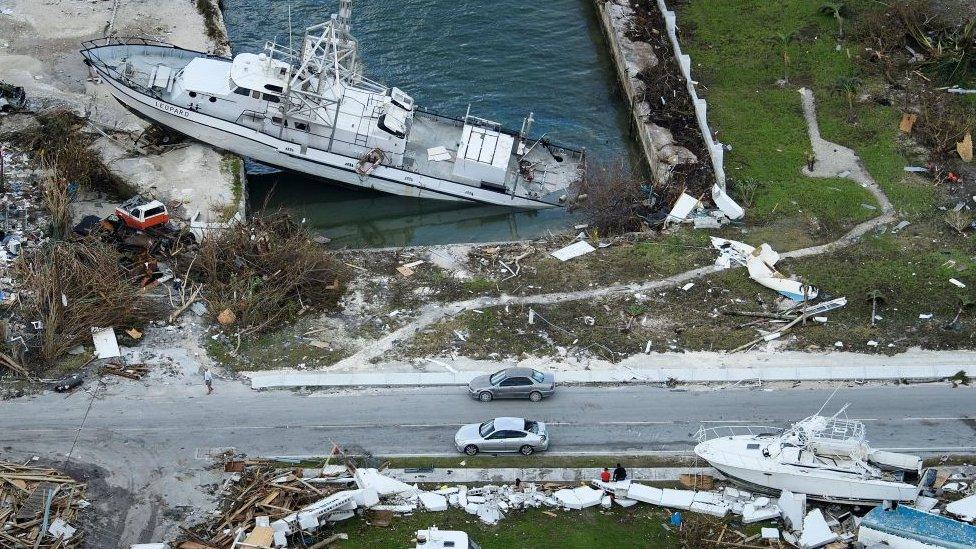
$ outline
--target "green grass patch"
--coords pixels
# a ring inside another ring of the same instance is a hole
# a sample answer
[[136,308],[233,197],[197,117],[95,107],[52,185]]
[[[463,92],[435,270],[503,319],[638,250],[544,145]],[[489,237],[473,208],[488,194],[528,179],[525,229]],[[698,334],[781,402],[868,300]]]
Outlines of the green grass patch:
[[[926,209],[932,202],[931,192],[919,192],[918,186],[904,183],[902,167],[906,164],[896,145],[898,110],[872,102],[856,103],[857,123],[848,123],[846,97],[833,91],[839,78],[857,74],[866,92],[881,83],[857,70],[856,59],[863,48],[845,40],[838,51],[834,20],[817,12],[819,5],[802,0],[788,0],[772,3],[759,0],[692,1],[680,7],[678,22],[693,30],[682,41],[691,58],[709,104],[709,119],[722,141],[733,146],[726,158],[726,167],[731,179],[754,178],[762,183],[747,214],[750,221],[763,223],[782,216],[812,216],[829,229],[837,229],[876,215],[859,205],[875,203],[866,191],[850,180],[822,180],[803,177],[800,172],[811,149],[797,89],[803,85],[813,90],[818,102],[818,117],[823,137],[854,149],[899,210],[914,212]],[[856,17],[869,10],[884,9],[866,0],[847,2]],[[779,32],[794,36],[785,48],[790,64],[784,68]],[[787,72],[790,84],[777,84]]]
[[616,506],[608,511],[593,508],[581,511],[556,512],[554,517],[543,513],[544,509],[532,509],[510,512],[499,524],[492,526],[483,524],[475,517],[457,508],[437,513],[419,513],[409,516],[395,518],[388,528],[371,527],[358,519],[336,524],[336,532],[348,532],[349,540],[341,542],[341,548],[409,547],[416,532],[434,525],[443,530],[463,530],[484,549],[524,547],[566,547],[595,549],[629,547],[670,548],[680,546],[674,534],[662,526],[666,520],[665,511],[649,506],[643,505],[625,509]]

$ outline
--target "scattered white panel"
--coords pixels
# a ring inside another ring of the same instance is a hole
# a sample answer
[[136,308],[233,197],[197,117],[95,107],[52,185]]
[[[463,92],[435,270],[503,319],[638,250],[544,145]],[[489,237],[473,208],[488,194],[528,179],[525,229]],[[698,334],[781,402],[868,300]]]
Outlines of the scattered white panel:
[[663,490],[658,488],[657,488],[634,483],[629,487],[626,498],[646,503],[657,505],[662,505]]
[[561,261],[566,261],[589,253],[595,251],[595,248],[586,241],[579,241],[555,251],[550,254]]

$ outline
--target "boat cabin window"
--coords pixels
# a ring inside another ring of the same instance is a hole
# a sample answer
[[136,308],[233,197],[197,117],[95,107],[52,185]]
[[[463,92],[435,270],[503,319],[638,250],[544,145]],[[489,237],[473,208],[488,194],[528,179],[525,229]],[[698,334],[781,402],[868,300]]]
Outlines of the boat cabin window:
[[280,98],[279,96],[266,93],[263,94],[263,100],[275,103],[279,103],[280,102]]
[[237,87],[234,91],[236,94],[244,96],[249,96],[251,92],[247,88],[241,87]]
[[214,103],[217,101],[216,97],[212,96],[208,98],[209,102]]
[[272,117],[272,122],[273,124],[287,127],[287,122],[284,122],[282,118],[280,117]]
[[748,443],[746,448],[751,450],[758,449],[759,449],[760,445],[761,444],[755,443],[750,443],[749,445]]
[[283,92],[283,88],[281,86],[270,84],[265,84],[264,87],[266,89],[274,92],[281,93]]
[[194,98],[197,97],[197,93],[193,91],[190,91],[188,94],[190,98]]
[[261,92],[254,90],[252,90],[251,93],[251,97],[256,99],[260,99],[262,94],[261,93]]
[[301,122],[294,122],[294,128],[301,131],[307,131],[310,129],[309,128],[308,124]]

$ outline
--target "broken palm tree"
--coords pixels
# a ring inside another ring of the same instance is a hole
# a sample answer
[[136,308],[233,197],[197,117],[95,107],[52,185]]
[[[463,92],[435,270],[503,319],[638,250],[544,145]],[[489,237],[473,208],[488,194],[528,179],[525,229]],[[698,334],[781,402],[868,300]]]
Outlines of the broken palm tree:
[[40,320],[31,336],[35,339],[28,344],[29,349],[38,349],[41,360],[50,363],[76,345],[88,343],[92,338],[92,326],[140,326],[157,315],[158,306],[133,283],[122,264],[122,255],[109,245],[96,240],[88,240],[81,242],[61,242],[30,251],[19,258],[15,270],[25,289],[21,296],[21,313],[24,318]]
[[[204,240],[194,258],[185,268],[187,280],[202,285],[201,295],[210,311],[227,311],[235,317],[232,325],[241,337],[268,331],[309,311],[321,311],[335,307],[342,292],[341,282],[347,278],[341,263],[335,260],[330,252],[315,242],[307,230],[284,213],[259,215],[249,222],[236,224]],[[183,306],[192,301],[192,297],[184,301]]]

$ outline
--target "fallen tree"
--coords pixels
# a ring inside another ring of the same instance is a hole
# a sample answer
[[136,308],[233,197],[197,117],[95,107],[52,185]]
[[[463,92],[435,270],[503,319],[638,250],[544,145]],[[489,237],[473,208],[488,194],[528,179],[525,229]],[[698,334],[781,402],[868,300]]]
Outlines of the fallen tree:
[[160,307],[147,297],[131,280],[122,266],[122,256],[113,246],[93,239],[80,242],[57,242],[24,253],[17,261],[15,270],[25,289],[21,296],[21,313],[26,320],[42,322],[36,345],[28,345],[28,352],[37,351],[42,361],[51,363],[69,349],[83,343],[91,343],[91,327],[139,326],[156,316]]
[[209,309],[223,324],[233,328],[241,336],[266,332],[308,311],[321,311],[335,308],[342,293],[347,273],[329,251],[313,241],[309,232],[284,213],[258,215],[247,223],[238,224],[204,239],[194,258],[185,260],[181,270],[187,273],[190,282],[202,284],[201,294]]

